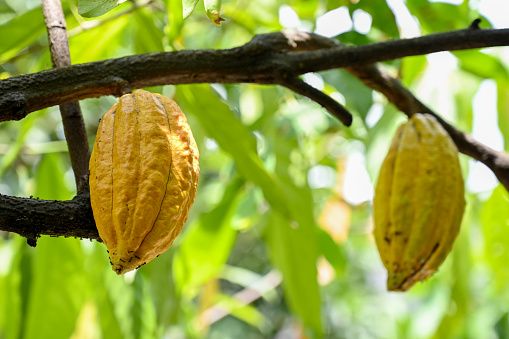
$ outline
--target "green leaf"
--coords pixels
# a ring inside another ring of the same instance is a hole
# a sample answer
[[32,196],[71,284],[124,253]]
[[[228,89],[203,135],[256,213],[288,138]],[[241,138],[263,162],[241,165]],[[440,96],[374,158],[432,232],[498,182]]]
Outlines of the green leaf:
[[468,6],[460,5],[460,6],[452,4],[435,2],[436,3],[430,3],[426,0],[414,0],[412,1],[407,1],[406,5],[410,11],[419,21],[424,33],[440,32],[459,29],[467,28],[474,19],[479,18],[479,13],[470,9]]
[[507,312],[504,312],[503,314],[494,326],[494,329],[498,338],[509,338],[509,316]]
[[262,275],[241,267],[225,265],[218,278],[222,279],[227,280],[244,288],[252,288],[259,292],[262,298],[269,303],[276,302],[279,297],[277,290],[275,287],[272,289],[266,289],[267,285],[265,284],[260,284],[260,281],[264,278]]
[[204,4],[206,13],[208,17],[215,25],[220,26],[221,26],[221,21],[224,21],[224,19],[220,17],[220,13],[222,0],[204,0]]
[[196,288],[214,276],[218,274],[227,260],[234,242],[237,231],[230,227],[230,220],[234,213],[232,206],[244,181],[236,178],[227,188],[220,203],[211,211],[201,216],[198,221],[190,225],[180,240],[181,244],[177,252],[174,257],[173,268],[177,291],[183,295],[191,298],[196,292]]
[[166,5],[167,25],[164,30],[166,40],[167,40],[169,45],[174,50],[176,49],[174,43],[181,35],[182,28],[184,24],[184,19],[181,13],[183,13],[183,6],[182,2],[173,0],[166,0]]
[[341,69],[337,70],[333,70],[320,73],[326,82],[335,87],[337,91],[344,95],[346,102],[346,107],[354,109],[365,119],[373,103],[372,94],[372,90],[366,86],[358,79],[356,77],[344,70]]
[[199,0],[182,0],[183,12],[183,19],[186,19],[194,10]]
[[148,286],[148,282],[142,274],[136,274],[133,284],[134,296],[134,302],[132,312],[134,338],[150,338],[155,331],[157,326],[156,314],[154,304],[149,292]]
[[33,113],[24,118],[21,122],[14,122],[20,125],[20,130],[18,136],[14,142],[14,143],[10,145],[8,152],[1,158],[0,163],[0,178],[2,178],[6,172],[10,169],[15,160],[17,159],[22,148],[25,143],[26,136],[33,126],[36,119],[42,111],[38,111],[40,112]]
[[485,242],[485,256],[490,259],[487,262],[492,268],[495,279],[495,284],[500,290],[505,291],[505,287],[509,278],[509,269],[507,265],[509,258],[509,250],[506,245],[509,241],[509,210],[507,207],[509,204],[509,195],[503,186],[499,185],[493,192],[490,198],[484,204],[481,214],[481,223],[483,226],[483,231]]
[[[318,258],[317,226],[313,212],[314,201],[308,185],[297,185],[296,177],[305,177],[306,168],[296,169],[290,158],[290,154],[300,152],[294,129],[287,128],[285,133],[275,131],[272,136],[272,143],[276,157],[276,172],[282,184],[282,188],[286,197],[292,201],[290,208],[292,218],[286,218],[280,215],[270,214],[267,228],[267,235],[272,261],[281,271],[283,275],[283,286],[286,299],[292,311],[301,318],[305,326],[313,332],[315,337],[322,337],[322,331],[319,286],[318,286],[316,265]],[[286,125],[283,121],[282,125]]]
[[318,227],[318,241],[320,250],[327,260],[334,268],[338,273],[343,273],[345,269],[347,261],[344,249],[340,245],[336,244],[332,238],[329,233]]
[[334,38],[343,44],[348,45],[363,45],[377,42],[373,40],[369,38],[370,37],[353,30],[346,32],[339,35]]
[[134,21],[132,23],[134,34],[133,34],[135,43],[134,45],[136,54],[140,54],[152,52],[160,52],[164,51],[163,40],[163,32],[155,23],[154,16],[145,9],[144,8],[140,8],[133,13],[133,17]]
[[[109,258],[106,247],[103,243],[86,241],[80,244],[84,254],[84,266],[87,276],[83,278],[89,286],[93,286],[92,291],[80,311],[80,317],[79,322],[87,330],[93,325],[89,323],[92,314],[96,316],[95,322],[96,330],[102,334],[101,338],[122,338],[131,339],[131,337],[125,336],[122,332],[120,325],[127,322],[127,318],[122,315],[117,316],[116,309],[126,307],[121,303],[130,300],[129,295],[122,290],[121,284],[118,284],[113,287],[108,286],[108,282],[112,280],[116,280],[116,282],[124,282],[123,277],[117,277],[113,272],[109,263]],[[116,292],[120,290],[121,298],[114,299],[108,289],[108,287]]]
[[272,207],[285,215],[290,215],[288,207],[290,200],[282,194],[280,183],[265,169],[263,164],[257,153],[255,140],[253,136],[241,122],[234,117],[229,107],[220,101],[213,93],[209,85],[189,85],[187,86],[179,86],[177,89],[177,101],[184,107],[186,111],[195,115],[200,121],[208,136],[216,140],[222,149],[232,155],[241,174],[247,179],[259,186]]
[[32,298],[31,292],[31,286],[33,278],[33,272],[34,252],[25,242],[20,249],[21,256],[20,263],[21,282],[19,288],[21,299],[21,307],[20,312],[21,318],[20,329],[20,337],[24,337],[25,332],[27,324],[26,325],[26,320],[28,317],[29,306],[28,308],[29,303]]
[[[28,298],[27,287],[30,281],[30,273],[27,274],[27,270],[30,271],[30,262],[31,256],[25,239],[19,236],[15,236],[10,240],[0,240],[0,254],[4,260],[2,264],[2,270],[6,270],[0,276],[0,337],[7,339],[17,339],[22,337],[22,332],[25,326]],[[12,256],[9,263],[9,254]]]
[[[176,245],[168,251],[150,262],[150,264],[145,265],[136,271],[136,275],[142,275],[147,288],[150,292],[148,298],[150,298],[156,311],[157,321],[157,329],[162,331],[165,327],[173,325],[179,315],[179,308],[180,298],[176,295],[175,286],[175,280],[172,276],[172,263],[174,256]],[[108,336],[112,338],[116,336]]]
[[213,305],[213,307],[223,311],[239,319],[240,319],[254,327],[261,329],[267,327],[268,323],[268,319],[259,310],[252,306],[244,303],[230,296],[223,294],[219,295],[219,300],[217,304]]
[[454,94],[454,100],[456,104],[457,120],[455,124],[459,130],[468,131],[472,131],[473,123],[473,110],[472,99],[479,90],[479,86],[482,80],[477,77],[465,72],[458,73],[458,83],[461,83],[461,88],[457,88],[457,90]]
[[42,157],[39,167],[36,174],[36,189],[34,193],[35,196],[47,200],[67,200],[72,198],[73,194],[67,187],[64,181],[64,175],[67,169],[63,160],[61,154],[49,153]]
[[503,135],[504,143],[504,148],[506,151],[509,150],[509,114],[506,112],[509,112],[509,97],[506,95],[509,91],[509,81],[499,80],[497,82],[497,105],[499,114],[498,115],[498,123],[499,129]]
[[[108,333],[117,333],[119,329],[123,335],[110,336],[113,338],[119,337],[122,338],[133,339],[134,328],[134,315],[132,311],[135,303],[135,296],[136,292],[133,286],[133,280],[131,275],[130,279],[125,276],[118,276],[114,274],[108,264],[108,269],[101,272],[100,279],[96,280],[98,285],[102,285],[106,292],[106,294],[111,301],[106,304],[106,309],[99,308],[100,321],[103,328],[103,338],[109,338]],[[103,294],[101,293],[95,294],[98,300]],[[112,323],[105,323],[109,319],[113,319]],[[98,305],[105,305],[98,301]],[[106,315],[103,319],[103,311]],[[106,252],[101,251],[101,255]],[[135,273],[137,276],[140,272]],[[110,308],[112,305],[113,309]]]
[[313,239],[315,238],[313,225],[292,223],[280,215],[271,212],[268,221],[267,230],[268,244],[270,249],[271,259],[283,274],[283,286],[286,300],[291,310],[300,317],[305,325],[312,329],[316,337],[322,337],[322,331],[320,305],[320,295],[317,281],[316,256],[316,248]]
[[[38,240],[37,247],[34,251],[31,270],[30,287],[25,328],[24,339],[41,338],[67,339],[74,331],[77,318],[87,297],[91,291],[86,274],[83,269],[84,259],[79,240],[75,239],[68,239],[43,237]],[[47,308],[51,304],[51,311]]]
[[388,5],[386,1],[371,1],[367,2],[361,1],[353,1],[348,3],[348,5],[352,15],[355,10],[360,9],[366,12],[371,15],[372,19],[372,27],[379,29],[384,34],[392,38],[396,38],[399,37],[399,31],[395,19],[394,15]]
[[402,83],[406,86],[410,86],[423,74],[425,70],[427,65],[427,61],[426,56],[416,56],[412,57],[408,57],[401,60],[400,73],[401,71],[401,79]]
[[[469,292],[470,287],[469,280],[465,278],[471,276],[470,271],[473,264],[469,256],[470,252],[469,243],[468,229],[464,227],[455,242],[452,253],[448,257],[448,261],[452,259],[452,270],[453,282],[450,287],[450,303],[455,305],[455,312],[445,314],[440,323],[433,338],[439,339],[446,338],[463,338],[468,336],[470,324],[466,323],[466,319],[465,315],[469,313],[472,307],[471,302],[472,297]],[[447,261],[443,264],[447,265]]]
[[88,18],[97,17],[102,15],[113,9],[119,5],[122,2],[118,0],[78,0],[78,14],[84,17]]
[[16,55],[45,33],[45,27],[44,18],[41,11],[41,8],[36,8],[14,18],[1,26],[0,27],[0,36],[2,37],[0,40],[0,64],[5,62]]
[[[99,27],[85,31],[76,36],[72,37],[69,42],[72,59],[73,63],[84,63],[92,61],[108,59],[109,58],[120,57],[118,49],[127,49],[131,53],[130,45],[126,46],[122,46],[123,38],[128,39],[132,38],[125,33],[130,22],[130,15],[124,15],[115,19],[109,20]],[[112,46],[118,46],[113,49]]]
[[[103,283],[99,280],[95,287],[95,298],[97,305],[99,322],[102,332],[104,338],[119,338],[123,337],[119,322],[125,319],[118,319],[115,314],[115,304],[111,297],[107,292]],[[110,270],[108,268],[108,274],[111,274]],[[107,262],[107,257],[103,259]],[[104,273],[104,269],[99,272]]]
[[509,75],[505,66],[500,59],[491,55],[475,50],[469,50],[465,51],[458,51],[453,54],[459,59],[461,68],[464,70],[482,78],[492,78],[501,79],[505,81],[509,81]]

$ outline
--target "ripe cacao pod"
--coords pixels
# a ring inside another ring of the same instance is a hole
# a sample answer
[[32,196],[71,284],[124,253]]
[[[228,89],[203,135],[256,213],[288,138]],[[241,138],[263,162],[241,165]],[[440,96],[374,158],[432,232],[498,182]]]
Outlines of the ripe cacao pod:
[[414,114],[408,122],[399,127],[381,168],[375,192],[374,203],[374,236],[382,260],[388,272],[387,289],[393,291],[404,291],[433,274],[443,262],[450,251],[458,234],[465,206],[464,193],[464,184],[458,158],[458,150],[448,134],[433,116],[426,114]]
[[198,150],[185,116],[175,102],[168,98],[142,90],[137,90],[121,97],[118,104],[113,105],[103,117],[99,126],[90,162],[90,192],[92,209],[100,237],[107,246],[113,270],[118,274],[123,274],[148,262],[168,249],[180,232],[188,217],[189,210],[195,198],[199,175]]

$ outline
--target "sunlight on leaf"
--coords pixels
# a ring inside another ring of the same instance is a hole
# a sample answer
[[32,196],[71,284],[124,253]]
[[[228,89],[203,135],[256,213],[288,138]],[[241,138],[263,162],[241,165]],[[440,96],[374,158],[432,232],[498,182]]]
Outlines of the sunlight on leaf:
[[0,25],[0,36],[2,37],[0,40],[0,64],[8,60],[13,57],[40,37],[45,33],[44,18],[39,7],[34,9],[14,18],[5,24]]
[[23,146],[24,146],[26,137],[30,131],[40,114],[31,114],[17,124],[20,124],[20,131],[15,141],[10,145],[8,150],[6,154],[1,157],[0,161],[0,178],[2,178],[7,170],[10,169],[16,159],[18,158]]
[[75,330],[69,339],[90,339],[97,338],[100,332],[98,326],[98,318],[97,320],[98,312],[97,305],[91,301],[87,301],[83,306],[78,317]]
[[106,13],[116,7],[127,0],[78,0],[78,13],[82,16],[88,18],[97,17],[102,15]]
[[193,297],[197,292],[197,288],[215,275],[219,273],[226,261],[235,240],[236,232],[229,224],[234,212],[231,208],[244,181],[239,179],[234,181],[226,190],[222,200],[215,209],[202,215],[199,221],[189,226],[181,237],[180,241],[182,242],[174,258],[173,265],[173,269],[176,281],[177,290],[185,297]]
[[312,328],[318,338],[322,332],[322,326],[320,316],[320,299],[317,278],[316,258],[313,254],[317,253],[312,241],[312,230],[306,225],[299,225],[294,227],[286,220],[277,214],[271,212],[268,227],[268,243],[270,248],[271,256],[273,261],[283,274],[283,285],[287,301],[291,309],[300,316],[305,324]]
[[[225,151],[231,154],[234,158],[241,174],[247,179],[250,180],[261,188],[265,197],[271,205],[285,215],[289,215],[289,200],[282,194],[280,185],[275,177],[265,169],[263,164],[257,153],[255,139],[241,122],[235,118],[228,106],[221,102],[213,93],[210,86],[202,85],[194,85],[192,86],[179,86],[177,90],[177,95],[182,99],[180,103],[188,107],[188,111],[197,116],[210,137],[214,138]],[[206,101],[207,105],[203,105]]]
[[199,0],[182,0],[183,10],[183,19],[186,19],[194,10]]
[[[30,297],[26,296],[28,301],[25,334],[24,338],[68,338],[75,330],[76,321],[85,302],[86,295],[91,291],[92,287],[89,280],[84,277],[83,254],[81,250],[80,241],[75,239],[62,240],[56,238],[44,237],[39,239],[34,254],[31,270]],[[52,312],[47,312],[49,303],[52,305]],[[61,323],[57,329],[53,324],[57,322]],[[54,300],[60,300],[56,304]]]
[[204,0],[204,2],[206,13],[209,19],[217,26],[221,26],[221,22],[225,20],[224,19],[220,17],[221,4],[222,0]]

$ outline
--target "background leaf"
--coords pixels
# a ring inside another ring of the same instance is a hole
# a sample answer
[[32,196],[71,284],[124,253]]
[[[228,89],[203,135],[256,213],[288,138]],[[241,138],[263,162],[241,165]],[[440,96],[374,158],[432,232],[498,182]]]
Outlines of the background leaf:
[[121,1],[117,0],[78,0],[78,13],[82,16],[88,18],[97,17],[103,15],[117,6],[118,6]]
[[194,10],[199,0],[182,0],[183,12],[183,19],[186,19]]
[[[22,338],[39,338],[43,337],[62,338],[69,338],[74,331],[77,318],[82,305],[89,296],[91,288],[83,273],[83,258],[79,240],[63,241],[59,239],[46,237],[39,240],[36,251],[33,255],[31,270],[29,294],[24,295],[27,301],[27,312],[24,330]],[[59,262],[58,270],[52,269],[55,262]],[[52,312],[47,312],[47,305],[52,305]],[[53,327],[54,323],[62,323],[58,328]],[[54,300],[60,301],[56,304]]]
[[[282,213],[288,215],[287,199],[282,195],[280,186],[274,177],[264,169],[264,167],[256,152],[256,144],[253,135],[248,132],[244,125],[237,119],[233,115],[227,106],[219,101],[208,85],[193,85],[191,86],[180,86],[177,91],[178,97],[182,97],[182,105],[195,114],[200,121],[203,127],[213,139],[217,141],[222,148],[233,156],[239,169],[243,176],[252,181],[262,189],[267,200],[271,203],[272,207],[277,209]],[[203,105],[207,102],[207,106]]]
[[320,337],[322,332],[322,328],[320,316],[320,298],[317,281],[316,260],[316,248],[313,242],[313,229],[304,224],[300,224],[295,226],[277,214],[271,214],[268,226],[268,241],[271,252],[271,258],[283,274],[284,279],[283,282],[287,296],[290,308],[301,317],[304,323],[313,329],[315,336]]
[[173,265],[177,288],[180,292],[186,296],[193,296],[196,292],[196,288],[218,274],[227,260],[235,239],[236,232],[230,225],[233,212],[231,208],[243,182],[239,179],[232,182],[225,192],[222,201],[211,211],[203,215],[199,223],[191,225],[182,238],[182,244],[174,259]]
[[0,64],[7,61],[28,46],[45,33],[44,17],[43,16],[40,8],[35,8],[19,16],[15,16],[9,21],[0,26],[0,35],[2,38],[0,41]]

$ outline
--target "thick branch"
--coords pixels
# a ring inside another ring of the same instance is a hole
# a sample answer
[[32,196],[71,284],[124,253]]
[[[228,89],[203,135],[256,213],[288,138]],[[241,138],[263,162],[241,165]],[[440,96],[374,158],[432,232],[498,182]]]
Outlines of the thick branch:
[[[90,156],[90,151],[86,134],[85,126],[80,107],[78,102],[71,102],[59,105],[64,129],[64,133],[67,141],[72,167],[74,172],[77,189],[80,192],[86,185],[88,173],[88,164]],[[71,63],[65,19],[60,0],[42,0],[42,8],[48,33],[51,56],[54,67],[69,66]]]
[[0,221],[1,229],[5,231],[17,233],[25,237],[33,244],[38,237],[42,234],[46,235],[85,238],[100,240],[93,216],[90,203],[90,198],[88,193],[81,193],[72,200],[66,201],[51,201],[28,198],[23,198],[0,195]]
[[258,36],[244,46],[227,50],[191,50],[162,53],[152,53],[58,68],[12,78],[0,81],[0,121],[13,120],[20,120],[29,113],[43,108],[86,98],[108,95],[120,96],[119,79],[127,81],[132,88],[172,84],[209,83],[246,83],[277,84],[281,83],[281,74],[296,76],[305,73],[376,62],[414,55],[443,51],[509,45],[509,29],[491,30],[467,29],[437,34],[411,39],[405,39],[352,47],[339,46],[323,49],[298,52],[285,50],[275,50],[270,43],[271,39],[282,33],[274,33]]
[[292,65],[298,66],[297,71],[304,73],[357,65],[363,65],[378,62],[392,60],[404,57],[429,54],[444,51],[452,51],[509,45],[509,29],[494,30],[490,29],[476,29],[469,28],[465,29],[408,39],[397,39],[385,42],[352,47],[339,46],[334,48],[320,50],[310,55],[306,52],[290,53],[287,62]]

